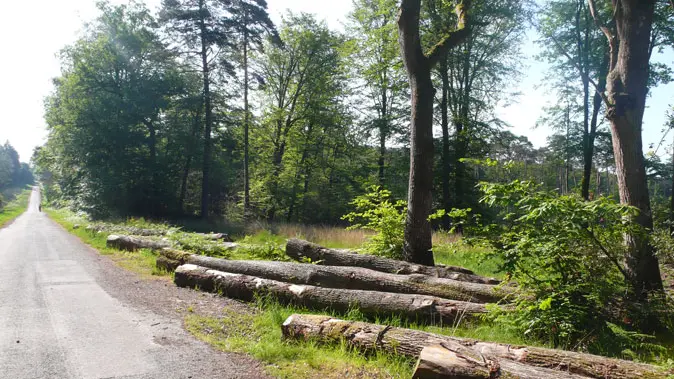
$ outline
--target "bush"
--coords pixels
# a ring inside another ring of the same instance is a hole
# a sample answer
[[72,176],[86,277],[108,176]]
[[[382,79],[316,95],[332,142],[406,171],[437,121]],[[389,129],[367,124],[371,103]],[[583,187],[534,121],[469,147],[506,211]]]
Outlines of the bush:
[[348,229],[363,229],[370,230],[375,232],[363,246],[368,253],[398,259],[402,258],[404,235],[405,212],[407,205],[406,201],[401,200],[393,201],[391,192],[378,186],[371,186],[368,193],[356,197],[350,204],[355,207],[355,211],[345,215],[341,218],[354,224]]
[[[475,227],[468,231],[474,235],[468,242],[489,243],[493,252],[503,263],[501,268],[518,283],[522,291],[515,302],[515,312],[493,312],[493,317],[514,327],[525,335],[548,342],[555,346],[583,348],[596,351],[604,349],[602,340],[611,335],[616,336],[616,330],[639,328],[627,313],[624,298],[628,288],[622,261],[625,254],[623,243],[623,234],[641,232],[637,226],[629,221],[637,209],[621,205],[608,198],[586,201],[576,195],[559,196],[552,192],[543,191],[539,185],[524,181],[516,181],[506,184],[480,184],[483,195],[481,202],[499,213],[496,221]],[[621,337],[630,336],[625,331]]]

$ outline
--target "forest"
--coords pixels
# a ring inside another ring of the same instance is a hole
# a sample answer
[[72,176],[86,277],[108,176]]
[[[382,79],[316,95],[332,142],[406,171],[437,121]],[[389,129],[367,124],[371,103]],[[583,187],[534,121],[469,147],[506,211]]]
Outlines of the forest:
[[[288,11],[277,26],[270,19],[265,0],[165,0],[155,12],[139,1],[121,5],[98,2],[100,16],[86,25],[78,40],[60,50],[61,71],[44,103],[48,140],[35,150],[31,162],[52,207],[66,207],[99,222],[133,217],[174,222],[202,220],[225,231],[243,230],[246,225],[316,225],[365,229],[369,237],[361,249],[373,254],[433,267],[435,240],[441,234],[482,250],[474,259],[497,262],[501,278],[514,281],[527,292],[513,301],[514,312],[490,311],[491,321],[514,328],[521,335],[558,346],[634,358],[660,357],[666,349],[660,344],[674,326],[668,299],[670,264],[674,263],[674,144],[674,109],[667,116],[660,145],[644,152],[642,126],[649,90],[672,80],[674,63],[666,65],[656,58],[674,47],[674,5],[671,1],[603,0],[423,0],[355,0],[342,30],[334,30],[312,14]],[[554,131],[544,147],[536,147],[497,116],[499,107],[518,100],[510,88],[525,75],[522,47],[532,30],[537,36],[538,59],[550,65],[542,86],[557,98],[536,124]],[[24,180],[4,169],[3,156],[13,157],[7,144],[0,152],[0,183]]]
[[27,163],[20,162],[18,153],[11,144],[7,141],[4,145],[0,145],[0,210],[2,210],[4,204],[13,198],[15,194],[28,184],[32,184],[34,180],[32,170]]

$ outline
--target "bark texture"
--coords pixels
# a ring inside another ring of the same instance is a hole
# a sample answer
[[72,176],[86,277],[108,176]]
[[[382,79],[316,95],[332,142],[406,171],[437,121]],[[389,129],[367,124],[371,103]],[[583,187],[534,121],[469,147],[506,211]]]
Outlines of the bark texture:
[[286,255],[296,260],[301,261],[306,258],[321,265],[334,266],[349,266],[366,268],[382,272],[405,275],[414,274],[421,274],[436,277],[477,283],[492,284],[500,284],[499,280],[492,278],[487,278],[476,275],[468,269],[454,266],[427,266],[391,259],[345,250],[328,249],[307,241],[296,239],[289,239],[286,245]]
[[165,248],[159,251],[159,255],[156,259],[156,267],[164,270],[168,272],[173,272],[180,266],[186,263],[187,259],[193,254],[169,248]]
[[299,285],[251,276],[224,272],[190,264],[186,264],[176,268],[174,280],[177,286],[195,288],[207,291],[220,293],[225,296],[246,301],[254,300],[257,295],[269,295],[283,303],[296,305],[318,310],[330,309],[345,312],[356,306],[364,314],[372,316],[380,315],[384,316],[395,315],[419,322],[435,324],[442,323],[450,324],[459,319],[463,319],[488,312],[483,304],[449,300],[430,296],[380,292],[372,291],[325,288],[308,285]]
[[458,21],[457,29],[445,37],[428,53],[424,53],[420,33],[421,0],[401,0],[398,18],[399,41],[402,57],[408,76],[411,92],[410,159],[410,167],[408,189],[408,207],[405,224],[404,252],[406,260],[414,263],[433,266],[434,262],[432,251],[432,238],[431,225],[428,219],[432,209],[433,165],[433,107],[435,91],[431,78],[431,70],[445,53],[459,44],[469,35],[470,29],[467,24],[467,12],[470,7],[470,0],[464,0],[457,5],[456,10]]
[[[653,224],[642,146],[642,126],[648,90],[650,51],[650,42],[655,9],[655,0],[616,0],[612,2],[614,9],[612,24],[616,27],[609,29],[601,19],[594,0],[588,1],[593,18],[607,38],[610,48],[610,68],[607,78],[605,100],[608,109],[607,116],[611,124],[612,138],[618,184],[621,203],[635,207],[639,210],[639,214],[634,220],[646,230],[652,230]],[[646,299],[650,291],[662,291],[663,287],[658,262],[647,235],[635,233],[626,236],[628,251],[626,260],[627,270],[634,294],[638,300],[642,301]]]
[[460,344],[448,344],[444,343],[440,345],[431,345],[423,348],[421,352],[413,375],[413,379],[482,379],[505,378],[532,379],[582,379],[587,377],[550,369],[532,366],[513,361],[490,358]]
[[145,248],[149,249],[158,250],[171,247],[171,243],[164,240],[154,240],[143,238],[121,235],[113,235],[108,236],[106,243],[106,246],[121,250],[134,251]]
[[400,293],[421,294],[450,299],[482,303],[491,302],[498,302],[514,292],[513,288],[445,279],[416,274],[410,275],[400,275],[380,272],[363,268],[350,267],[320,266],[311,264],[265,261],[248,261],[228,260],[203,256],[193,255],[186,259],[188,263],[226,272],[242,274],[297,284],[306,284],[331,288],[356,289]]
[[381,349],[391,353],[418,358],[424,347],[435,345],[450,346],[454,352],[461,351],[459,345],[478,353],[486,360],[499,361],[502,367],[504,363],[511,362],[573,374],[583,377],[602,379],[621,378],[625,379],[664,378],[674,372],[656,366],[586,354],[551,349],[505,345],[434,334],[426,332],[361,322],[345,321],[323,316],[295,314],[289,317],[282,326],[283,335],[287,338],[329,342],[344,341],[357,348],[363,350]]

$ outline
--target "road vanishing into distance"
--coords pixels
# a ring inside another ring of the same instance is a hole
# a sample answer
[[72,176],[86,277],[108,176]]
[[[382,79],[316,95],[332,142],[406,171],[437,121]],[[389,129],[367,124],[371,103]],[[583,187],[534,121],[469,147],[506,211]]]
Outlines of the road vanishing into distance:
[[40,194],[38,189],[33,189],[28,210],[10,225],[0,231],[0,378],[22,379],[33,378],[247,378],[265,377],[257,363],[243,356],[216,352],[183,330],[181,317],[176,314],[174,300],[161,291],[176,291],[171,283],[148,284],[137,275],[120,269],[108,258],[100,255],[39,211]]

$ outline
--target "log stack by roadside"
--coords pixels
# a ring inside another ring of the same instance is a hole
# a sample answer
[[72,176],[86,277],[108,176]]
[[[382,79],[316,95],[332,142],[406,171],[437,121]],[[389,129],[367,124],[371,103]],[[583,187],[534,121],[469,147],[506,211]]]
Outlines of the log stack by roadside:
[[333,288],[327,288],[309,285],[300,285],[257,277],[214,270],[190,264],[179,266],[175,273],[175,284],[182,287],[199,288],[200,290],[219,293],[227,297],[247,301],[254,300],[256,296],[271,296],[279,302],[315,309],[329,309],[345,312],[356,306],[364,315],[375,316],[399,316],[413,321],[436,324],[444,323],[451,324],[460,319],[468,319],[487,312],[486,306],[482,304],[443,299],[431,296]]
[[335,266],[349,266],[365,268],[377,271],[402,275],[419,274],[435,277],[471,282],[489,284],[497,284],[501,282],[494,278],[487,278],[475,275],[473,271],[458,266],[427,266],[365,254],[360,254],[356,252],[342,249],[328,249],[307,241],[296,239],[289,239],[286,245],[286,255],[300,262],[307,259],[320,265]]

